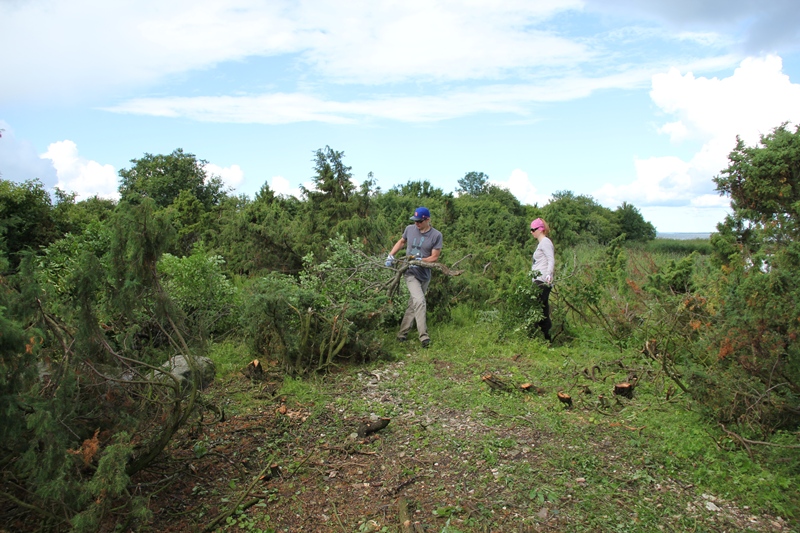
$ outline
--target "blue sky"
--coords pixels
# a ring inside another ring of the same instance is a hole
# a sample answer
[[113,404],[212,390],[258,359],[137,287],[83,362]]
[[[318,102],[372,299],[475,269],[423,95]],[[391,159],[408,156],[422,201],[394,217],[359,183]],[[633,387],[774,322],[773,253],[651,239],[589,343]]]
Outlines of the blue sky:
[[493,182],[508,188],[524,203],[544,205],[554,192],[567,190],[591,196],[612,210],[625,201],[638,207],[660,232],[712,232],[730,204],[715,192],[712,178],[725,168],[737,134],[751,145],[782,122],[800,125],[800,12],[794,0],[460,0],[405,0],[183,1],[0,0],[0,153],[0,175],[16,182],[38,177],[45,185],[79,193],[79,197],[116,195],[118,172],[146,153],[167,154],[179,147],[209,162],[208,171],[220,176],[235,192],[252,197],[265,183],[282,194],[298,194],[298,187],[311,181],[314,151],[327,146],[343,152],[358,184],[371,172],[382,190],[412,180],[426,180],[450,193],[467,171],[485,172]]

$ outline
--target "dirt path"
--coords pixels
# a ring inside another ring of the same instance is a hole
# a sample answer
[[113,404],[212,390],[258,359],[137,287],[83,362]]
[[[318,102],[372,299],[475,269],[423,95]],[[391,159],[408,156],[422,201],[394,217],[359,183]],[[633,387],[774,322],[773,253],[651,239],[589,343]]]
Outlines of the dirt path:
[[[542,429],[533,416],[504,416],[485,408],[477,413],[425,402],[424,396],[408,394],[414,385],[401,360],[369,372],[344,373],[329,382],[331,401],[324,405],[313,405],[264,393],[265,385],[241,380],[216,385],[215,396],[230,399],[232,390],[259,398],[253,409],[185,434],[173,444],[168,461],[137,481],[155,488],[166,477],[171,481],[150,499],[154,515],[150,530],[170,532],[200,531],[239,500],[248,508],[218,524],[230,531],[392,532],[397,531],[475,532],[494,531],[610,531],[644,531],[647,524],[659,523],[661,531],[791,531],[790,524],[778,518],[751,515],[747,510],[708,494],[698,494],[690,484],[651,472],[646,474],[620,460],[619,427],[593,433],[581,446],[575,461],[553,461],[553,457],[571,457],[562,436]],[[392,413],[387,428],[362,438],[355,434],[365,415]],[[273,462],[280,468],[275,476],[265,475],[247,490],[252,481]],[[567,424],[583,415],[577,411],[565,417]],[[401,516],[409,518],[404,530]],[[228,412],[239,410],[229,404]]]

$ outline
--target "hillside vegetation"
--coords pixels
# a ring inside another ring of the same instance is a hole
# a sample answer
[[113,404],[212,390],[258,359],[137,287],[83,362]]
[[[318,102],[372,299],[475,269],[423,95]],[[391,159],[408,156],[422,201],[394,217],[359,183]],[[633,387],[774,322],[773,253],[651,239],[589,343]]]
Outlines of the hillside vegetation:
[[[357,187],[341,153],[326,147],[315,152],[313,186],[301,199],[278,196],[265,185],[254,199],[230,195],[193,154],[145,155],[120,172],[120,201],[82,200],[58,190],[54,201],[38,182],[0,181],[2,287],[0,305],[0,497],[4,508],[1,526],[14,531],[196,530],[261,531],[509,531],[793,531],[800,508],[800,358],[797,347],[800,178],[800,133],[781,126],[752,148],[739,143],[715,183],[731,200],[732,212],[709,241],[654,241],[655,230],[630,203],[610,211],[589,197],[562,190],[545,206],[525,206],[478,171],[465,174],[455,195],[420,181],[380,191],[371,176]],[[386,267],[383,260],[417,206],[430,208],[433,225],[444,234],[443,269],[435,271],[427,301],[433,344],[428,350],[393,340],[406,298],[397,267]],[[542,318],[530,277],[530,221],[541,216],[549,222],[558,257],[552,302],[555,339],[548,345],[533,326]],[[182,354],[194,376],[208,357],[217,367],[215,383],[183,382],[160,370],[162,363]],[[389,424],[372,432],[357,429],[376,420]],[[629,397],[613,393],[619,384],[628,384]]]

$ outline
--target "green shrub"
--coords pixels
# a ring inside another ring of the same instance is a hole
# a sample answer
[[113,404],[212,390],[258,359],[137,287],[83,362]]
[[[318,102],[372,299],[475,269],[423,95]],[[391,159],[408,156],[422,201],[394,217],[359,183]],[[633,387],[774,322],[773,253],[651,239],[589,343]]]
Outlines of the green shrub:
[[377,332],[394,309],[385,292],[387,282],[381,259],[367,256],[359,245],[347,243],[342,237],[329,240],[327,261],[314,265],[312,255],[305,259],[306,266],[299,279],[286,275],[274,273],[257,280],[246,289],[241,322],[248,344],[255,354],[271,356],[282,361],[286,370],[293,374],[302,374],[324,370],[342,359],[364,361],[381,353],[380,339]]
[[233,284],[223,273],[224,259],[217,255],[209,255],[197,249],[189,256],[179,258],[167,253],[163,254],[158,264],[158,272],[162,276],[164,289],[186,316],[187,328],[190,334],[202,340],[215,333],[224,333],[236,324],[234,313],[240,302],[240,294]]

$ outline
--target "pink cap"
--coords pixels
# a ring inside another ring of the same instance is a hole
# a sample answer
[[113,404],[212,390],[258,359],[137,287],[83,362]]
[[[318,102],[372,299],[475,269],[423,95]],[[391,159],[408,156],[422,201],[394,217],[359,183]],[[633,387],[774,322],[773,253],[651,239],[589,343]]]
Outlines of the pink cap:
[[545,223],[541,218],[537,218],[531,222],[531,230],[542,229],[546,228],[545,227]]

